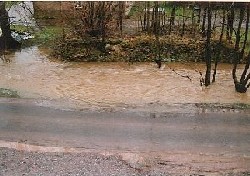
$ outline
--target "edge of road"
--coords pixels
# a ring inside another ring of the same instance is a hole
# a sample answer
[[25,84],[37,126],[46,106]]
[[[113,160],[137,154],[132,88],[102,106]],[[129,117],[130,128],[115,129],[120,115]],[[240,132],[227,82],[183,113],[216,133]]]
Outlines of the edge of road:
[[35,99],[21,98],[10,98],[0,97],[0,104],[22,104],[26,106],[37,106],[47,108],[55,109],[65,111],[82,111],[117,112],[121,111],[139,112],[152,113],[152,116],[154,116],[154,113],[161,113],[165,112],[172,113],[212,113],[250,113],[250,104],[238,103],[212,103],[214,102],[208,103],[204,102],[198,103],[166,103],[154,102],[146,104],[130,105],[125,104],[109,105],[104,104],[99,106],[94,105],[86,104],[86,106],[82,106],[81,108],[72,106],[67,107],[68,103],[61,102],[54,100]]
[[[2,148],[13,149],[19,151],[49,153],[94,153],[106,156],[114,155],[119,156],[131,167],[137,169],[142,169],[154,167],[165,167],[169,169],[170,165],[173,173],[178,173],[179,169],[185,170],[191,167],[194,173],[210,173],[210,171],[216,173],[220,172],[222,166],[223,168],[223,172],[242,172],[249,171],[248,165],[250,161],[249,156],[239,157],[228,155],[227,154],[218,156],[204,153],[191,153],[179,151],[167,151],[164,153],[154,152],[146,153],[133,151],[109,150],[102,150],[86,148],[56,147],[43,146],[28,144],[24,141],[16,142],[0,140],[0,149]],[[100,108],[93,108],[86,107],[82,109],[65,109],[58,106],[50,106],[50,104],[43,104],[43,100],[12,98],[0,98],[0,104],[16,104],[25,106],[50,108],[65,111],[97,111],[120,112],[124,111],[149,113],[151,118],[157,118],[160,113],[168,112],[173,113],[240,113],[250,114],[250,105],[241,104],[239,103],[231,104],[209,103],[192,103],[184,104],[180,103],[174,104],[162,104],[157,102],[138,106],[133,106],[122,105],[110,107],[105,106]]]

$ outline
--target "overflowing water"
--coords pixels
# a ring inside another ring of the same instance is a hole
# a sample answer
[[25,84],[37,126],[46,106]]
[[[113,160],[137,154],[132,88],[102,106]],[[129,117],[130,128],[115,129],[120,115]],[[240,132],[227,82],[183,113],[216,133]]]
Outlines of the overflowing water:
[[[37,47],[31,47],[5,56],[9,62],[0,61],[0,87],[16,90],[22,98],[29,98],[42,100],[44,105],[54,102],[53,104],[60,102],[58,106],[81,109],[87,106],[95,107],[102,106],[117,106],[132,105],[139,106],[152,103],[214,103],[250,103],[250,93],[242,94],[235,92],[231,73],[232,65],[228,64],[219,64],[217,76],[217,81],[207,88],[200,86],[200,76],[199,71],[205,74],[205,65],[202,63],[167,63],[159,70],[155,63],[137,63],[133,64],[125,63],[66,63],[48,57],[47,52]],[[242,73],[243,65],[239,65],[238,73]]]

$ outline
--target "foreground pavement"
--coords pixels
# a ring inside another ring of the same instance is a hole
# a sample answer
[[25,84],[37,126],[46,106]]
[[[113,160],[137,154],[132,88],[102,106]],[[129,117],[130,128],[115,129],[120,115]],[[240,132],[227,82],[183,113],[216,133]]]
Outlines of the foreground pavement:
[[[87,110],[81,111],[69,111],[38,106],[36,104],[13,100],[0,101],[0,171],[0,175],[20,175],[24,174],[33,175],[111,175],[193,175],[197,174],[204,175],[245,175],[250,174],[250,114],[244,111],[230,112],[222,112],[190,111],[171,112],[169,109],[165,111],[150,111],[141,109],[118,109],[111,112]],[[75,168],[83,168],[78,170]]]

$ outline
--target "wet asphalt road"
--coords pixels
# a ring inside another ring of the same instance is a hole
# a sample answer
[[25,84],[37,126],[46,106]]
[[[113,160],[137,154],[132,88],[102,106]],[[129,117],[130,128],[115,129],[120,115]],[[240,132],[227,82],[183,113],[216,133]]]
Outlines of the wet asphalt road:
[[137,111],[121,110],[117,112],[77,111],[67,111],[38,106],[34,104],[13,102],[0,102],[0,140],[25,143],[46,146],[58,146],[93,149],[104,150],[139,151],[143,152],[186,151],[193,153],[198,152],[228,155],[243,157],[250,157],[250,114],[242,113],[166,113],[153,114],[147,112]]

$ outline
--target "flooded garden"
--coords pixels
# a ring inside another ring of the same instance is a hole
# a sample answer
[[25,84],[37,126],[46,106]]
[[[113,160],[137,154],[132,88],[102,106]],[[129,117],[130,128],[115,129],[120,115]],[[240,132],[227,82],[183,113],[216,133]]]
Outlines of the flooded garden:
[[249,175],[250,152],[249,148],[250,100],[250,45],[249,36],[250,2],[210,2],[124,1],[71,1],[23,2],[1,1],[0,9],[0,175],[41,175],[45,174],[65,175],[220,175]]
[[[245,93],[238,93],[237,89],[245,91],[249,77],[245,72],[245,80],[242,75],[247,69],[249,57],[242,55],[243,60],[235,61],[237,50],[241,51],[248,50],[249,44],[242,38],[240,45],[245,49],[240,50],[236,34],[230,37],[225,28],[233,26],[222,26],[220,36],[216,35],[216,25],[220,25],[220,21],[226,20],[224,13],[231,3],[210,4],[214,14],[211,22],[215,28],[211,40],[211,55],[207,55],[208,39],[202,28],[209,28],[207,15],[205,3],[190,3],[187,10],[181,3],[158,3],[135,2],[130,4],[122,3],[113,4],[109,3],[82,3],[74,5],[68,2],[47,3],[47,7],[42,3],[25,3],[8,4],[11,28],[16,32],[11,35],[24,42],[24,46],[19,50],[10,52],[5,49],[2,53],[0,65],[1,71],[0,86],[2,90],[0,96],[11,95],[23,98],[40,100],[41,104],[56,104],[65,108],[81,109],[86,107],[141,106],[152,103],[167,104],[184,103],[249,104],[250,100],[249,91]],[[101,19],[110,25],[102,26],[102,20],[96,23],[89,21],[82,22],[78,19],[90,17],[92,13],[94,20],[100,15],[107,15],[107,19]],[[236,21],[233,27],[245,29],[248,23],[249,15],[247,9],[241,21]],[[239,7],[245,4],[236,4],[234,10],[240,19]],[[71,22],[64,12],[74,15],[75,21]],[[99,14],[98,8],[107,8],[106,14]],[[154,19],[158,23],[160,31],[155,31]],[[88,11],[82,12],[88,5],[92,6]],[[201,22],[205,23],[199,32],[198,28]],[[217,80],[209,85],[213,75]],[[208,70],[210,70],[211,79],[207,78]],[[103,31],[97,31],[98,24]],[[116,15],[114,20],[108,15]],[[118,27],[113,23],[116,19]],[[234,47],[234,37],[237,43]],[[243,78],[237,81],[237,76]],[[27,26],[26,29],[19,26]],[[73,6],[75,10],[70,10]],[[110,10],[115,10],[111,14]],[[149,18],[152,14],[154,18]],[[55,24],[54,28],[51,23]],[[183,21],[186,17],[187,21]]]
[[[1,62],[0,67],[1,78],[0,79],[0,87],[13,90],[17,90],[19,97],[43,100],[45,104],[51,101],[62,102],[62,106],[68,106],[72,108],[80,109],[86,106],[130,106],[143,105],[153,103],[167,104],[180,103],[237,103],[248,104],[250,101],[250,95],[248,91],[246,94],[237,93],[234,89],[231,73],[232,66],[229,64],[219,64],[217,76],[218,81],[209,87],[200,86],[200,74],[196,71],[204,72],[205,68],[205,64],[201,63],[164,63],[160,70],[155,63],[143,63],[109,62],[105,63],[95,62],[82,63],[76,62],[67,63],[49,57],[46,50],[35,47],[30,47],[10,54],[5,56],[10,62]],[[181,76],[178,74],[188,76],[190,79]],[[244,66],[240,65],[242,71]]]

